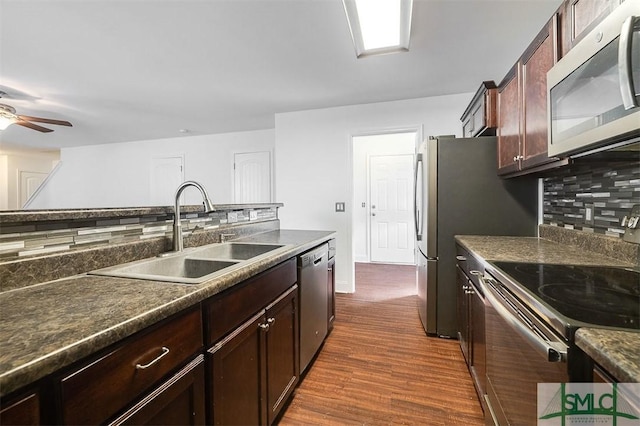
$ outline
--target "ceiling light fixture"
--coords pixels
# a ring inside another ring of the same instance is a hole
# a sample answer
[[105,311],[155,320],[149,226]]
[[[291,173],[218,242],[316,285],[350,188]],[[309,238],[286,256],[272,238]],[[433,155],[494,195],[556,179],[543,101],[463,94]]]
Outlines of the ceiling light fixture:
[[0,130],[4,130],[10,125],[17,121],[17,117],[15,114],[15,109],[5,105],[0,105]]
[[408,51],[410,38],[412,8],[413,0],[342,0],[358,58],[366,56],[395,52]]

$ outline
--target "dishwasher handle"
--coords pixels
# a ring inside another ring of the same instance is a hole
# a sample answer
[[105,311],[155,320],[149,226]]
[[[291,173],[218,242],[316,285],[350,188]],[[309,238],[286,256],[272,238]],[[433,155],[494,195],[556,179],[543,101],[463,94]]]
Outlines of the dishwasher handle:
[[492,283],[481,273],[476,273],[484,289],[485,296],[491,305],[503,319],[517,331],[522,336],[537,349],[542,352],[549,362],[566,362],[567,358],[567,347],[564,343],[558,342],[553,342],[543,338],[528,326],[518,317],[512,314],[503,303],[499,299],[500,296],[493,295],[497,291]]

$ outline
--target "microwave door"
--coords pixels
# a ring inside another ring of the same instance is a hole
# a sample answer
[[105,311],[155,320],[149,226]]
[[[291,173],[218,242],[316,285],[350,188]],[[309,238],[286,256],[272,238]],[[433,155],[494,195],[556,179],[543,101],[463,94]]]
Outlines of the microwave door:
[[598,26],[554,65],[547,75],[549,135],[548,156],[576,155],[619,142],[623,143],[639,136],[640,130],[637,124],[640,119],[639,95],[640,83],[640,2],[626,1],[615,10]]

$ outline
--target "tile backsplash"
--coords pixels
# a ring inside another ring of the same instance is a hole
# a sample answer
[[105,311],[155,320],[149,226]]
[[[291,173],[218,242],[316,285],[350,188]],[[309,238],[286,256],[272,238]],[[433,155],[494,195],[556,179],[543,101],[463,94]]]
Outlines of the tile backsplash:
[[579,167],[573,167],[555,176],[543,178],[544,189],[543,198],[543,223],[545,224],[621,238],[624,233],[624,229],[621,225],[622,218],[628,213],[634,204],[640,204],[640,162],[634,164],[624,163],[592,164]]
[[[151,214],[131,217],[97,218],[96,219],[86,218],[70,220],[32,221],[5,223],[0,224],[0,261],[23,258],[40,255],[59,253],[163,237],[171,238],[172,234],[173,214]],[[218,211],[211,213],[195,212],[182,214],[183,237],[187,237],[193,232],[199,230],[211,230],[226,225],[266,221],[277,219],[277,207],[266,207],[235,210]]]

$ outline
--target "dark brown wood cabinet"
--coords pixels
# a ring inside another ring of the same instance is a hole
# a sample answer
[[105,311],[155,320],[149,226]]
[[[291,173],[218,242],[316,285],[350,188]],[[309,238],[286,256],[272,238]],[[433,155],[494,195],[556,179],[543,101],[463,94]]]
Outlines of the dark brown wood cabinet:
[[559,18],[557,13],[545,26],[501,82],[498,89],[498,174],[505,176],[512,176],[544,170],[548,164],[558,161],[558,158],[549,158],[547,154],[548,135],[546,74],[557,61],[559,56],[558,44]]
[[40,398],[38,392],[29,392],[4,403],[4,401],[0,413],[0,424],[5,425],[37,425],[42,424],[40,414]]
[[272,424],[294,389],[299,379],[297,296],[297,285],[294,285],[278,299],[252,317],[208,350],[211,365],[210,406],[210,415],[214,425],[259,425]]
[[60,421],[64,424],[96,424],[103,423],[135,402],[139,397],[148,392],[170,373],[190,360],[203,347],[201,310],[198,308],[189,310],[177,316],[130,337],[98,358],[86,363],[64,375],[57,385],[60,398]]
[[299,381],[299,352],[298,295],[296,259],[292,258],[214,297],[204,304],[208,353],[207,357],[209,382],[208,408],[210,421],[214,424],[228,425],[235,424],[250,424],[261,425],[272,424]]
[[497,87],[493,81],[484,81],[474,95],[469,105],[464,112],[461,118],[463,126],[463,137],[491,136],[495,135],[495,130],[497,125],[496,106]]
[[485,327],[485,304],[484,297],[477,277],[474,273],[481,270],[481,265],[474,256],[457,243],[456,250],[458,299],[457,303],[458,317],[458,333],[459,343],[475,387],[481,406],[485,410],[486,378],[486,350]]
[[566,0],[566,9],[568,17],[565,24],[563,34],[565,40],[562,40],[570,49],[583,39],[586,34],[590,31],[617,7],[624,0]]
[[199,355],[185,367],[122,415],[109,424],[114,425],[173,425],[177,426],[186,425],[206,425],[204,396],[205,390],[204,355]]

